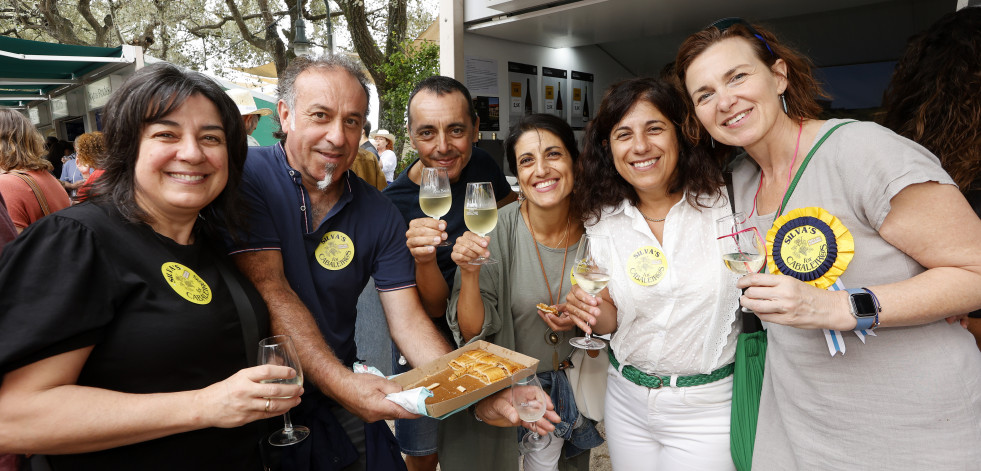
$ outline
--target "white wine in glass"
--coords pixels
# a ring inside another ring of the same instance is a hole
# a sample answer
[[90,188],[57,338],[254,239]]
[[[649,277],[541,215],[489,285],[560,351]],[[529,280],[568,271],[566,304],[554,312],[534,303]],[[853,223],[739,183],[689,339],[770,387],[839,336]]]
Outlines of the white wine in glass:
[[533,375],[520,379],[513,379],[511,391],[512,397],[512,403],[521,420],[531,425],[530,432],[525,435],[518,446],[524,452],[537,451],[543,449],[551,443],[551,434],[538,434],[535,423],[544,416],[547,408],[546,395],[537,376]]
[[[765,244],[757,228],[749,223],[744,213],[738,212],[719,218],[716,222],[718,236],[717,241],[723,262],[727,269],[740,276],[759,272],[766,262]],[[753,312],[743,306],[742,312],[747,313]]]
[[[441,167],[423,167],[420,185],[419,205],[422,211],[427,215],[437,220],[444,216],[450,211],[452,204],[452,199],[450,183],[446,169]],[[434,245],[442,247],[451,245],[448,241],[442,241],[441,243]]]
[[[488,182],[473,182],[467,184],[466,196],[464,207],[464,220],[468,229],[483,238],[496,227],[498,213],[496,200],[492,184]],[[497,263],[499,262],[492,258],[478,257],[469,263],[473,265],[479,265]]]
[[[291,337],[284,335],[279,335],[264,339],[259,342],[258,363],[283,366],[287,366],[293,369],[297,374],[291,378],[265,380],[261,382],[270,383],[303,384],[303,377],[302,368],[295,350]],[[285,427],[271,434],[267,440],[272,446],[285,446],[298,443],[310,435],[310,429],[304,426],[293,426],[288,411],[284,413]],[[287,399],[280,397],[274,397],[268,399]]]
[[[578,247],[574,269],[574,277],[578,286],[595,298],[608,285],[610,278],[608,268],[606,264],[610,254],[610,242],[608,237],[584,234]],[[577,337],[570,339],[570,344],[577,348],[591,350],[599,350],[606,346],[605,342],[592,337],[590,332],[583,337]]]

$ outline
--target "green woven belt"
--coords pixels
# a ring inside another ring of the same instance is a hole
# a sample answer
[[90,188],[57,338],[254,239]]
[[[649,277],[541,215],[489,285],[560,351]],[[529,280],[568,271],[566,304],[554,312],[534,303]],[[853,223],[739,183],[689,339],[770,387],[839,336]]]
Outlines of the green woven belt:
[[[626,365],[621,371],[620,364],[615,357],[612,349],[608,349],[608,353],[609,359],[613,367],[620,371],[623,377],[636,384],[653,389],[657,389],[663,386],[670,386],[671,380],[671,376],[661,376],[649,375],[631,365]],[[730,363],[707,374],[684,376],[677,377],[676,383],[677,387],[688,387],[701,385],[711,383],[727,377],[733,374],[734,368],[734,363]]]

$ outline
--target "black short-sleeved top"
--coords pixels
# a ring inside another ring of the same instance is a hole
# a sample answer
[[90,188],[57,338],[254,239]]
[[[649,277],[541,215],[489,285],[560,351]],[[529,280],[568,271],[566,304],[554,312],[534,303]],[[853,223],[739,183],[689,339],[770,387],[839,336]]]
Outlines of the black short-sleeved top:
[[[246,349],[257,345],[245,345],[239,315],[217,264],[228,262],[199,226],[195,230],[195,243],[184,246],[156,233],[148,225],[128,223],[113,206],[84,203],[46,217],[26,229],[19,238],[7,246],[0,258],[0,374],[51,356],[94,345],[76,384],[130,393],[157,393],[199,389],[224,379],[248,365]],[[261,469],[258,447],[261,423],[230,429],[208,428],[94,453],[49,456],[54,469]],[[253,305],[261,338],[268,334],[268,313],[255,288],[232,268]],[[41,292],[40,286],[54,287],[51,292]]]

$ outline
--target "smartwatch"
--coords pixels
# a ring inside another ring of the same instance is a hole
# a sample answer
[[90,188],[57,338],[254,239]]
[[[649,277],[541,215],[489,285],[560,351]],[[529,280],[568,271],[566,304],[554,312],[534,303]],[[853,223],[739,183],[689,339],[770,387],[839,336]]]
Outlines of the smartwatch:
[[870,292],[863,288],[856,289],[846,289],[845,291],[849,294],[849,298],[851,314],[856,318],[857,324],[854,330],[868,330],[876,325],[879,311],[877,303],[874,297]]

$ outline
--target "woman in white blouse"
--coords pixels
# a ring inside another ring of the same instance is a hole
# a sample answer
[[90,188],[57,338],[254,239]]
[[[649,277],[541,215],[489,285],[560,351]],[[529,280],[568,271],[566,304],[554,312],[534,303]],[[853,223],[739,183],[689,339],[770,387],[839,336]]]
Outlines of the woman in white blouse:
[[582,329],[600,334],[612,333],[609,352],[611,360],[605,410],[606,431],[613,469],[734,470],[729,447],[732,370],[738,328],[735,321],[739,295],[735,276],[725,269],[716,246],[715,220],[731,212],[723,192],[721,165],[708,152],[687,142],[680,129],[686,114],[684,101],[669,84],[653,78],[637,78],[615,84],[608,91],[587,132],[577,174],[590,176],[576,180],[574,194],[582,202],[588,233],[611,236],[610,284],[596,300],[577,287],[568,295],[566,309]]

